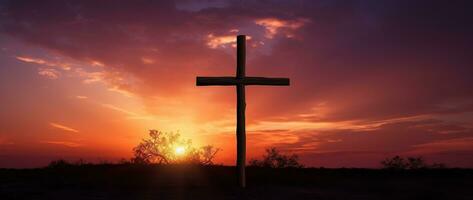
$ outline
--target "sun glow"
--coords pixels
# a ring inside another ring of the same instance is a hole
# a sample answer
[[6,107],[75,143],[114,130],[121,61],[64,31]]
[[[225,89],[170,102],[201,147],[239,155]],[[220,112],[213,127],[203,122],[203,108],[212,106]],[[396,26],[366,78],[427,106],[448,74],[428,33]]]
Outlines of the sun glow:
[[179,146],[175,148],[175,154],[178,155],[184,155],[186,150],[184,147],[180,146]]

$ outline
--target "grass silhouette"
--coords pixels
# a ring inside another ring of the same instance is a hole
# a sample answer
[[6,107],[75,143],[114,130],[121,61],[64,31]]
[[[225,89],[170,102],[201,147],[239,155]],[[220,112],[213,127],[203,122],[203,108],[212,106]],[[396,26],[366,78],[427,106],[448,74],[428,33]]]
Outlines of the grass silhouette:
[[203,165],[187,164],[149,165],[126,163],[120,164],[90,164],[84,163],[72,164],[65,162],[56,162],[56,164],[45,168],[29,169],[0,169],[0,193],[1,199],[397,199],[473,199],[473,169],[429,169],[407,170],[359,169],[342,168],[338,169],[314,168],[281,168],[247,167],[248,187],[242,190],[236,185],[235,167],[231,166]]

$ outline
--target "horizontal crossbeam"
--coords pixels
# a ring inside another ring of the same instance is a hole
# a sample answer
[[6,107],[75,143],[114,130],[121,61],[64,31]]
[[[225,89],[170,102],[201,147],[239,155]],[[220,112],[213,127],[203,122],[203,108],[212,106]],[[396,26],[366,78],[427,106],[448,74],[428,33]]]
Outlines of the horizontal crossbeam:
[[278,78],[256,77],[245,77],[242,79],[234,77],[228,77],[230,76],[226,77],[197,77],[196,80],[196,85],[199,86],[214,86],[237,85],[241,84],[246,85],[258,85],[279,86],[285,86],[290,85],[290,82],[288,78]]

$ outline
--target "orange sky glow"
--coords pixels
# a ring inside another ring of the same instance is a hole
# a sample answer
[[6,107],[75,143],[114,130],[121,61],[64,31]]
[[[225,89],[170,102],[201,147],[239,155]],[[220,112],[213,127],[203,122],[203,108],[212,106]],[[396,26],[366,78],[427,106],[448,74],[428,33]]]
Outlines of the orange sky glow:
[[[235,129],[236,96],[234,87],[195,87],[195,76],[233,76],[236,69],[235,41],[238,34],[247,34],[247,75],[291,78],[291,87],[247,86],[247,159],[261,156],[265,148],[276,147],[286,153],[297,153],[305,165],[319,167],[379,167],[379,161],[391,155],[424,156],[428,162],[443,162],[450,166],[473,167],[473,99],[472,58],[463,53],[472,51],[470,15],[455,7],[433,4],[430,9],[457,14],[449,16],[455,24],[442,20],[441,12],[431,12],[417,3],[355,1],[344,5],[333,2],[309,1],[302,3],[279,1],[271,7],[255,2],[238,4],[231,1],[205,1],[198,3],[191,1],[137,1],[110,3],[106,1],[73,1],[68,3],[51,1],[11,1],[1,4],[0,35],[0,167],[42,167],[52,160],[62,158],[71,160],[114,161],[132,156],[132,148],[153,129],[178,132],[185,138],[192,139],[194,146],[213,145],[223,150],[216,156],[216,162],[234,166],[236,152]],[[421,17],[407,17],[405,12],[415,12]]]

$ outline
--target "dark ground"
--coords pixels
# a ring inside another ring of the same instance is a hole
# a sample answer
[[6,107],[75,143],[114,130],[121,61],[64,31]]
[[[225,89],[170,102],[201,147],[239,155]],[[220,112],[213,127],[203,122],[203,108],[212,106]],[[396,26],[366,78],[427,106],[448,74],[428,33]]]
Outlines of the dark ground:
[[235,182],[235,171],[234,167],[216,166],[207,167],[191,166],[157,166],[113,165],[106,164],[102,165],[89,165],[34,169],[0,169],[0,200],[13,199],[293,199],[358,199],[362,200],[375,199],[458,199],[473,200],[473,170],[459,169],[452,169],[401,171],[362,169],[275,169],[247,168],[248,187],[244,190],[237,188]]

